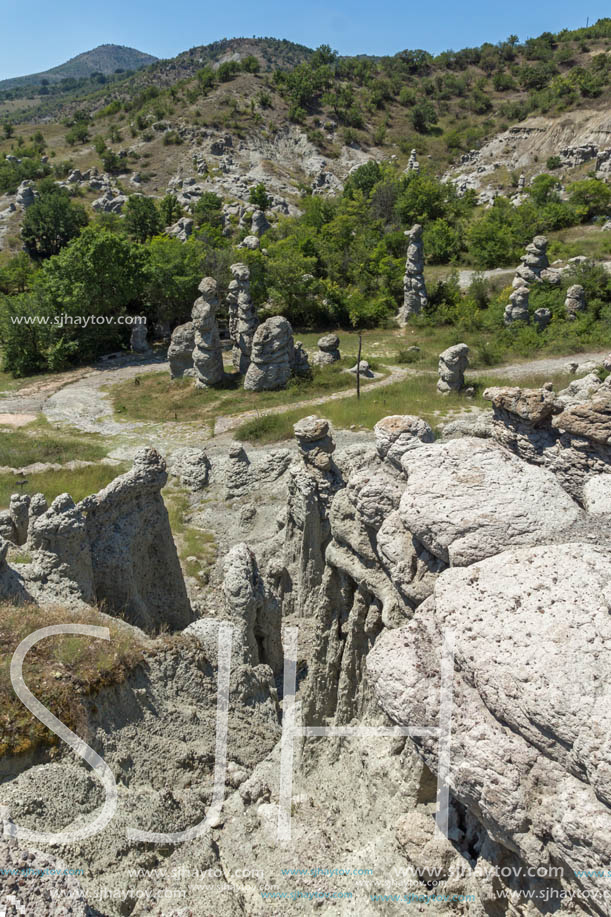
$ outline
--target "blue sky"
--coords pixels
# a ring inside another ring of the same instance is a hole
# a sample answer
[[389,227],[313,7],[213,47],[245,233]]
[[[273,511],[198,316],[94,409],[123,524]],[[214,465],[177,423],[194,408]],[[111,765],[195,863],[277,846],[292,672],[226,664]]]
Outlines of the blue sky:
[[0,79],[44,70],[105,42],[131,46],[160,57],[170,57],[188,48],[226,37],[261,35],[285,38],[313,47],[326,42],[341,53],[391,54],[406,48],[423,48],[434,53],[447,49],[498,41],[515,32],[521,40],[542,32],[582,26],[610,13],[608,0],[592,0],[583,6],[573,0],[517,0],[505,4],[496,0],[472,0],[461,3],[451,0],[379,0],[367,3],[362,0],[308,0],[304,2],[281,0],[222,0],[216,3],[176,0],[106,0],[102,3],[74,0],[3,0],[0,46]]

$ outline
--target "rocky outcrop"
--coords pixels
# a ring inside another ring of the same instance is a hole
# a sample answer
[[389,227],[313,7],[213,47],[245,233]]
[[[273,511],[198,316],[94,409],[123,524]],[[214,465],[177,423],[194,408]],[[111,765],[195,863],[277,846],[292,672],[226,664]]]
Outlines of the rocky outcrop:
[[541,332],[545,330],[549,324],[552,318],[552,311],[546,308],[539,308],[533,314],[533,320],[538,332]]
[[[607,592],[611,566],[610,552],[581,542],[502,552],[465,569],[448,569],[436,580],[434,595],[419,607],[410,622],[397,631],[383,633],[368,657],[366,666],[378,701],[394,723],[416,727],[438,722],[440,707],[440,652],[444,633],[453,632],[456,643],[450,770],[451,797],[499,847],[495,859],[514,856],[519,864],[539,865],[541,876],[551,876],[543,885],[573,891],[577,901],[586,902],[583,912],[604,914],[597,891],[604,887],[603,867],[611,853],[611,792],[608,775],[606,737],[611,711],[604,689],[610,659],[604,643],[610,639]],[[434,774],[439,769],[438,742],[416,738],[421,756]],[[498,914],[498,887],[480,887],[485,914]],[[551,864],[564,867],[553,875],[546,869]],[[540,911],[545,910],[541,889]]]
[[224,603],[225,616],[236,628],[235,642],[238,655],[243,662],[253,665],[266,664],[276,673],[283,671],[283,657],[280,625],[281,621],[280,608],[272,596],[268,594],[254,554],[246,543],[238,543],[227,553],[224,563],[224,575],[222,588]]
[[102,603],[110,613],[122,615],[130,622],[149,632],[155,632],[164,626],[174,630],[184,628],[193,618],[178,557],[161,491],[167,482],[166,463],[155,449],[146,448],[137,452],[132,470],[117,478],[97,494],[86,498],[76,508],[85,517],[87,538],[90,549],[94,596],[98,603]]
[[188,217],[182,217],[175,223],[166,229],[166,234],[171,237],[177,238],[180,241],[185,242],[190,238],[193,233],[194,227],[194,220]]
[[244,382],[244,389],[252,391],[274,390],[284,388],[290,378],[294,364],[294,345],[292,329],[288,320],[280,316],[275,316],[267,320],[257,328],[252,339],[251,360]]
[[584,312],[586,308],[585,292],[583,287],[579,284],[573,284],[567,289],[564,307],[567,320],[573,320],[577,317],[579,313]]
[[505,308],[503,321],[505,325],[510,325],[515,322],[520,321],[528,323],[530,318],[529,311],[529,292],[528,287],[524,285],[520,285],[509,295],[509,302]]
[[426,307],[428,300],[424,279],[424,260],[422,236],[422,228],[421,224],[416,224],[404,234],[408,237],[408,244],[403,285],[404,291],[403,304],[395,318],[401,327],[406,325],[412,315],[417,315]]
[[313,608],[322,582],[325,551],[330,539],[329,512],[335,495],[344,485],[343,478],[333,459],[335,445],[326,420],[311,415],[295,424],[294,431],[300,457],[289,466],[287,511],[283,537],[283,559],[279,569],[274,572],[284,614],[296,613],[303,617]]
[[313,355],[312,360],[312,364],[318,366],[328,365],[341,359],[339,347],[340,340],[338,336],[332,333],[321,336],[317,342],[318,352]]
[[10,499],[9,509],[0,513],[0,536],[15,545],[22,545],[26,542],[27,537],[30,509],[30,496],[26,494],[13,494]]
[[513,282],[514,288],[520,288],[538,282],[541,278],[542,272],[549,268],[549,263],[546,252],[547,251],[548,241],[545,236],[535,236],[530,244],[526,246],[525,253],[520,259],[521,263],[517,269]]
[[259,237],[270,229],[270,224],[265,215],[264,211],[260,210],[255,210],[252,215],[251,221],[250,234]]
[[192,355],[196,388],[206,388],[220,384],[224,378],[224,373],[221,343],[216,318],[216,312],[219,306],[216,281],[212,278],[208,277],[203,279],[199,286],[199,290],[202,295],[195,302],[192,313],[192,321],[194,332],[194,347]]
[[252,485],[254,477],[252,473],[251,463],[243,446],[239,443],[232,443],[229,449],[228,459],[225,480],[225,499],[229,500],[242,496],[248,492]]
[[579,502],[583,502],[583,487],[591,476],[611,472],[611,428],[609,420],[611,416],[611,389],[593,374],[570,384],[569,388],[556,395],[551,386],[540,390],[512,388],[489,388],[483,396],[492,402],[493,410],[492,434],[502,444],[527,462],[545,466],[556,476],[564,488]]
[[398,470],[402,470],[401,459],[405,452],[417,447],[422,443],[431,443],[434,439],[434,434],[429,424],[419,417],[412,415],[391,415],[380,420],[374,427],[377,453],[381,460],[385,460],[395,466]]
[[459,343],[447,349],[439,356],[438,369],[438,373],[439,377],[437,385],[437,391],[441,394],[447,394],[451,392],[459,392],[464,386],[464,374],[465,370],[468,366],[468,359],[469,349],[467,345],[463,343]]
[[246,374],[250,364],[253,338],[259,323],[251,297],[250,288],[250,271],[247,265],[240,263],[235,263],[230,268],[233,278],[229,285],[227,299],[229,318],[229,335],[233,345],[232,358],[234,369],[241,374]]
[[171,340],[167,355],[170,368],[170,373],[171,379],[175,379],[182,378],[187,375],[193,375],[195,371],[193,365],[193,351],[195,347],[195,329],[192,322],[188,322],[176,327],[172,333]]
[[33,204],[38,196],[38,193],[33,186],[33,182],[29,180],[24,180],[17,189],[15,202],[17,207],[21,207],[24,211]]
[[185,448],[174,453],[172,457],[171,473],[180,480],[182,485],[195,493],[204,489],[208,486],[211,463],[205,451],[201,449]]
[[81,505],[76,505],[69,494],[63,493],[54,500],[47,511],[33,519],[28,532],[28,548],[32,555],[32,562],[28,577],[39,593],[44,594],[46,600],[69,602],[76,600],[92,605],[96,598],[91,549],[85,514]]

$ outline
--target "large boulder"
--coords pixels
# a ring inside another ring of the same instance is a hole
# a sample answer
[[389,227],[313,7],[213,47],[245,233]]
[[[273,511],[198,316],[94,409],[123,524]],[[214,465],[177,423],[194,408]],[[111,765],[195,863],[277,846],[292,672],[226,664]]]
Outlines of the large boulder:
[[434,434],[429,424],[419,417],[412,415],[391,415],[379,421],[374,428],[377,453],[382,460],[386,460],[401,470],[401,458],[406,451],[417,447],[424,443],[430,443],[434,441]]
[[285,317],[275,316],[267,320],[257,328],[252,341],[251,362],[245,377],[244,388],[251,391],[273,390],[284,388],[291,376],[294,359],[294,343],[291,325]]
[[580,509],[548,470],[528,465],[495,443],[487,440],[466,437],[439,444],[424,444],[403,454],[402,464],[407,480],[399,511],[405,526],[430,552],[452,566],[464,566],[512,546],[541,543],[557,538],[582,517]]
[[[611,556],[608,549],[584,543],[566,543],[503,552],[465,569],[448,569],[438,577],[433,596],[419,607],[406,627],[382,634],[367,659],[368,674],[381,707],[396,724],[413,727],[436,725],[440,711],[440,654],[443,635],[454,634],[456,663],[451,711],[451,750],[449,780],[453,797],[490,838],[527,865],[545,868],[551,864],[561,865],[562,886],[585,891],[584,900],[595,901],[608,882],[604,868],[611,858],[611,706],[607,686],[611,677],[609,595]],[[435,774],[439,769],[438,741],[415,739],[426,764]]]
[[339,337],[332,333],[321,336],[317,343],[318,352],[313,355],[312,360],[313,365],[321,366],[328,365],[341,359],[339,348]]
[[439,356],[438,369],[439,378],[437,385],[437,391],[441,394],[447,394],[452,391],[457,392],[463,388],[464,384],[464,372],[468,365],[468,361],[469,347],[464,343],[459,343],[447,349]]
[[190,375],[194,374],[193,362],[193,352],[195,345],[195,330],[192,322],[188,322],[176,327],[172,333],[170,345],[168,349],[167,356],[170,368],[170,373],[171,379],[182,378],[186,375]]
[[250,271],[247,265],[242,263],[237,263],[230,266],[230,270],[233,278],[229,285],[227,299],[229,319],[229,335],[233,345],[232,358],[234,369],[241,374],[246,374],[250,364],[253,338],[259,323],[250,292]]

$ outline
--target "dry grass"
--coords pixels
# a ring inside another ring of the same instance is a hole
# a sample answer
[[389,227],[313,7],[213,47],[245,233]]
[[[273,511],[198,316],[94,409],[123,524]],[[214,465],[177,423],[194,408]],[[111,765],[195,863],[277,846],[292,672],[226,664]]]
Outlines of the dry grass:
[[34,605],[16,606],[3,601],[0,608],[0,756],[28,753],[42,746],[54,747],[59,743],[58,738],[30,714],[14,692],[10,679],[10,661],[19,643],[39,628],[66,623],[79,623],[109,627],[111,639],[107,641],[72,635],[45,639],[32,648],[25,660],[23,670],[25,683],[39,701],[72,730],[81,734],[86,724],[83,698],[105,687],[123,682],[128,673],[142,661],[147,639],[138,642],[133,633],[119,624],[115,625],[95,610],[75,613],[62,608],[42,609]]

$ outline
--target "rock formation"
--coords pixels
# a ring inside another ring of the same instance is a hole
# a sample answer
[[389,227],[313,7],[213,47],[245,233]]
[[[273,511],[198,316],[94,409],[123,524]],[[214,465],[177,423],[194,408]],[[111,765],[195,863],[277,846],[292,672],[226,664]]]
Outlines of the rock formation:
[[422,443],[430,443],[434,441],[434,434],[428,423],[417,416],[409,415],[392,415],[384,418],[375,425],[374,430],[377,453],[381,460],[386,460],[398,469],[402,470],[401,459],[405,452],[418,446]]
[[555,474],[565,489],[582,503],[584,485],[591,476],[611,472],[611,449],[608,441],[611,436],[611,388],[593,374],[570,384],[568,389],[556,395],[551,387],[538,390],[514,388],[489,388],[483,396],[492,402],[493,410],[492,434],[504,446],[528,462],[545,466]]
[[234,369],[244,375],[247,371],[250,364],[253,338],[258,325],[258,320],[250,292],[250,272],[248,266],[242,263],[235,263],[230,268],[233,278],[229,285],[227,299],[229,318],[229,335],[233,345],[232,358]]
[[199,290],[202,295],[195,302],[192,313],[192,322],[194,330],[194,348],[192,356],[195,373],[196,387],[201,388],[206,388],[217,385],[223,381],[224,373],[222,351],[216,317],[216,311],[219,305],[216,293],[217,289],[216,281],[209,277],[203,279],[199,286]]
[[401,327],[406,325],[412,315],[418,315],[428,302],[423,272],[424,268],[424,260],[422,236],[422,228],[421,224],[415,224],[411,230],[404,232],[408,239],[408,244],[403,285],[404,289],[404,295],[403,304],[395,318]]
[[288,320],[280,316],[275,316],[267,320],[257,328],[252,341],[251,360],[244,382],[244,389],[252,391],[274,390],[284,388],[289,380],[294,362],[294,346],[292,329]]
[[330,364],[341,359],[339,348],[339,337],[334,334],[331,333],[321,336],[317,342],[318,352],[313,355],[312,360],[313,365],[321,366]]
[[228,459],[225,480],[225,499],[233,499],[243,495],[249,491],[252,485],[252,474],[251,463],[243,446],[239,443],[232,443],[229,449]]
[[223,592],[225,616],[236,626],[237,632],[235,639],[237,652],[242,657],[240,661],[255,665],[266,664],[276,673],[283,671],[283,657],[280,626],[280,608],[273,598],[268,594],[254,554],[247,544],[241,543],[234,546],[227,554],[224,564]]
[[207,454],[203,449],[185,448],[174,453],[172,457],[171,473],[180,480],[182,485],[195,492],[205,489],[208,484],[211,464]]
[[573,284],[567,289],[565,301],[564,305],[566,316],[568,320],[574,320],[578,314],[586,310],[585,290],[580,284]]
[[533,320],[538,332],[543,332],[552,319],[552,314],[550,310],[545,308],[536,309],[533,315]]
[[520,259],[521,263],[517,269],[513,282],[514,288],[519,288],[537,282],[541,279],[541,273],[550,267],[546,252],[548,241],[545,236],[535,236],[530,244],[526,246],[525,253]]
[[439,357],[438,370],[439,379],[437,385],[437,391],[441,394],[447,394],[452,391],[457,392],[463,388],[464,384],[464,374],[465,370],[468,366],[468,359],[469,349],[467,345],[463,343],[459,343],[445,350]]
[[69,494],[65,493],[58,496],[46,511],[33,519],[28,531],[28,548],[33,557],[30,578],[35,582],[39,592],[44,592],[47,601],[54,599],[59,602],[81,601],[92,605],[96,598],[90,543],[87,530],[87,523],[82,505],[76,505]]
[[521,285],[512,292],[509,297],[509,302],[504,311],[504,324],[509,325],[517,321],[529,322],[529,290],[527,286]]
[[126,619],[147,631],[154,632],[165,626],[173,630],[185,627],[193,618],[161,490],[167,482],[166,463],[155,449],[143,448],[135,455],[133,468],[113,481],[99,493],[86,498],[76,508],[85,515],[87,537],[90,548],[95,598],[112,613],[124,615]]
[[176,327],[172,333],[171,340],[167,355],[170,367],[170,373],[171,379],[177,379],[189,375],[194,375],[193,358],[193,352],[195,345],[195,330],[192,322],[188,322]]
[[251,223],[250,234],[259,237],[271,228],[263,210],[255,210],[252,216]]
[[307,352],[304,347],[302,341],[295,341],[294,346],[292,367],[292,371],[296,376],[309,377],[311,374],[311,369]]
[[147,327],[146,323],[138,323],[132,328],[130,339],[130,348],[132,352],[139,354],[145,354],[150,352],[150,348],[147,341]]
[[365,360],[361,360],[360,362],[349,368],[349,372],[356,375],[358,368],[359,376],[361,377],[370,378],[374,378],[374,374],[370,367],[369,362]]
[[10,499],[9,510],[0,513],[0,535],[6,540],[15,545],[23,545],[27,539],[28,526],[30,510],[30,496],[26,494],[13,494]]
[[406,168],[405,172],[412,172],[419,173],[420,167],[419,162],[417,158],[417,153],[416,149],[412,149],[410,154]]

